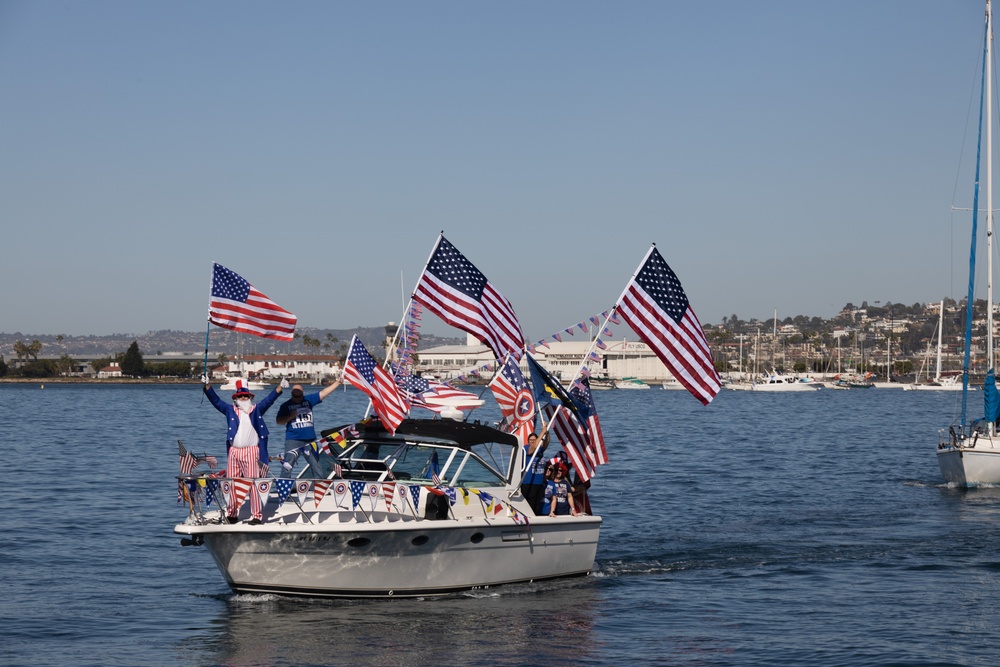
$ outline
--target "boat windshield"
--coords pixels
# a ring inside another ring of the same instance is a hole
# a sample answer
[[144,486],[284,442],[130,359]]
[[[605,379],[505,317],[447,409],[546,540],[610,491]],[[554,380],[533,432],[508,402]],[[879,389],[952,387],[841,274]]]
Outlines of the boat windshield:
[[437,483],[449,486],[473,488],[502,486],[506,484],[506,472],[512,468],[513,448],[496,443],[478,444],[469,449],[444,444],[404,442],[388,439],[351,442],[337,459],[325,455],[320,459],[325,472],[333,472],[334,463],[340,462],[343,478],[349,479],[410,481],[429,485]]

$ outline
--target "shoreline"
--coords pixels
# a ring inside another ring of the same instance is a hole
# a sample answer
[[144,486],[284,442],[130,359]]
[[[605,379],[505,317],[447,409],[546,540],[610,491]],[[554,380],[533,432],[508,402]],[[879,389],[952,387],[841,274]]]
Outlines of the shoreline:
[[106,384],[110,385],[119,384],[187,384],[200,385],[200,380],[185,378],[106,378],[58,377],[36,378],[10,377],[0,377],[0,384]]

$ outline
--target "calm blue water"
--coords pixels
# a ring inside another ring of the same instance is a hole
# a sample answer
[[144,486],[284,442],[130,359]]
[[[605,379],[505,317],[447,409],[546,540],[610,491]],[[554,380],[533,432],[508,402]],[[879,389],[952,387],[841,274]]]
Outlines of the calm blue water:
[[[8,386],[0,385],[0,428],[11,472],[0,505],[0,664],[11,665],[715,665],[996,665],[1000,657],[996,627],[1000,610],[1000,488],[963,491],[941,486],[934,451],[937,430],[955,412],[956,396],[885,389],[778,396],[724,391],[708,409],[681,391],[603,392],[595,394],[613,462],[594,481],[592,505],[605,518],[595,575],[582,580],[512,587],[443,599],[343,602],[232,595],[204,549],[181,547],[171,528],[186,515],[175,503],[176,441],[223,457],[224,420],[193,387]],[[338,392],[316,409],[320,426],[356,419],[365,407],[360,392]],[[496,418],[495,408],[477,416]]]

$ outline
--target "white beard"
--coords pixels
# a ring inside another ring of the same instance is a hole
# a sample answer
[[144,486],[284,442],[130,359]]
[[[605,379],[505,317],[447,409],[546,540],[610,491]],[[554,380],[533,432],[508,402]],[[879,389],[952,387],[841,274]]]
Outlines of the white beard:
[[252,400],[248,399],[240,399],[236,401],[236,407],[244,413],[249,414],[253,405]]

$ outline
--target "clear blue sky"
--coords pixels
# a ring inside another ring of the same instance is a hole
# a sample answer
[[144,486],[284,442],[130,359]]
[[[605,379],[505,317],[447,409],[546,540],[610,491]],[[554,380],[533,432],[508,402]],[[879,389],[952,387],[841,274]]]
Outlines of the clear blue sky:
[[974,136],[969,124],[983,16],[980,0],[939,1],[567,2],[42,2],[0,1],[0,215],[3,238],[0,272],[0,332],[95,334],[204,329],[212,261],[227,265],[299,317],[300,326],[343,328],[396,321],[440,230],[511,300],[531,341],[612,306],[652,241],[676,271],[702,321],[801,314],[829,317],[850,301],[928,302],[965,293],[969,216],[950,209],[971,204]]

